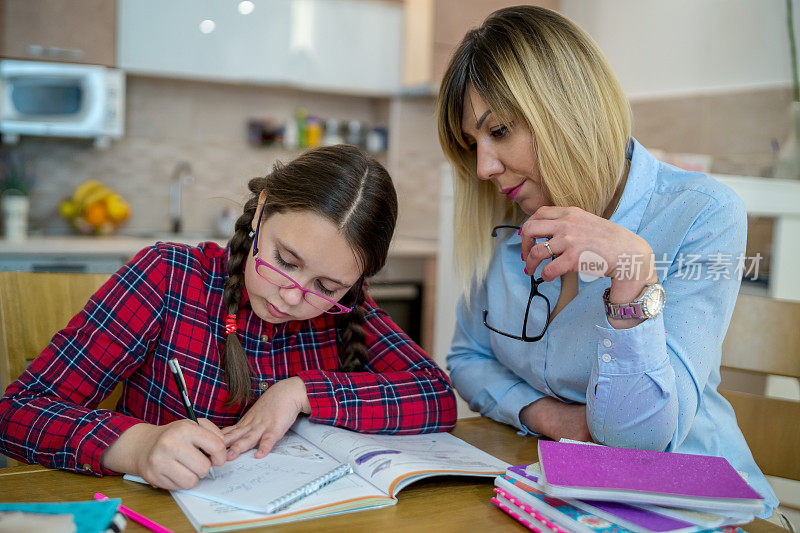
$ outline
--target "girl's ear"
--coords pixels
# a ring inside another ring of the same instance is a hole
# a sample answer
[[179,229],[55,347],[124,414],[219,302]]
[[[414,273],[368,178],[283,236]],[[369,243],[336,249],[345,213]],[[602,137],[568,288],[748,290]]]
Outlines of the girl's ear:
[[[259,196],[257,205],[255,213],[260,213],[263,205],[266,200],[266,191],[262,190]],[[251,227],[252,231],[256,231],[256,226],[258,222],[258,216],[254,216],[251,222]]]

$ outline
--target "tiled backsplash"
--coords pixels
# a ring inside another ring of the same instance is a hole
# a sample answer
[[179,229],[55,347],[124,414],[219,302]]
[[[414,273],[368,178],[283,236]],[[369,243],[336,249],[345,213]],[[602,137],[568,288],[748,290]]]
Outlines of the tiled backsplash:
[[772,89],[689,96],[636,101],[632,103],[634,136],[648,148],[656,148],[673,153],[689,153],[706,154],[713,157],[712,169],[713,173],[771,177],[774,158],[772,141],[783,142],[789,134],[789,110],[791,99],[791,88]]
[[209,234],[214,228],[217,214],[227,205],[240,210],[247,193],[246,184],[249,178],[266,173],[276,160],[288,161],[300,153],[276,148],[254,148],[247,144],[247,119],[254,117],[272,117],[280,121],[292,115],[298,105],[322,116],[347,118],[375,124],[385,104],[370,98],[302,92],[280,88],[209,83],[128,76],[127,84],[126,136],[106,150],[96,150],[86,141],[23,137],[20,147],[31,160],[37,178],[31,209],[31,231],[67,232],[67,226],[57,212],[58,201],[86,179],[99,179],[122,194],[132,204],[132,216],[122,231],[131,234],[166,231],[169,227],[168,207],[170,178],[177,163],[184,160],[191,164],[196,183],[184,187],[183,206],[184,231]]
[[[440,164],[444,161],[435,132],[433,96],[397,98],[392,100],[303,92],[281,88],[223,84],[140,77],[128,77],[126,136],[104,151],[93,149],[88,141],[23,138],[20,147],[31,158],[37,178],[31,212],[31,230],[66,233],[68,227],[57,212],[58,201],[86,179],[99,179],[119,192],[132,204],[133,214],[123,233],[165,232],[169,227],[168,204],[170,176],[176,164],[184,159],[192,165],[196,183],[184,189],[184,227],[186,232],[207,233],[214,230],[217,213],[227,205],[238,211],[246,195],[246,181],[251,177],[264,174],[276,160],[288,161],[299,153],[275,148],[254,148],[247,144],[246,120],[253,117],[287,118],[299,105],[320,116],[389,124],[389,151],[385,162],[394,178],[401,204],[397,235],[435,239],[437,235]],[[712,172],[768,176],[773,162],[772,139],[784,140],[788,132],[789,88],[634,101],[634,135],[647,147],[673,152],[703,153],[713,156]]]

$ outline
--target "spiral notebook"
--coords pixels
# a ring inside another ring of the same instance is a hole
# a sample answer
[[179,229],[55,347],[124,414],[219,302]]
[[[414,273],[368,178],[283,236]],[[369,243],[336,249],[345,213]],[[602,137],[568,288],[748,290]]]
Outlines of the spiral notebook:
[[351,473],[353,468],[348,464],[338,464],[331,468],[328,461],[321,460],[306,464],[299,462],[294,458],[287,461],[285,456],[278,454],[269,455],[263,459],[255,459],[253,449],[236,460],[215,469],[215,479],[204,479],[193,488],[181,491],[220,503],[259,513],[271,514],[281,510],[316,492],[325,486]]
[[[209,477],[200,480],[194,488],[177,491],[222,504],[262,514],[271,514],[281,510],[319,490],[323,487],[351,473],[352,467],[307,447],[294,436],[290,435],[279,442],[270,454],[261,459],[254,458],[255,450],[251,450],[222,466],[216,467],[214,480]],[[128,475],[126,479],[145,482],[143,479]]]

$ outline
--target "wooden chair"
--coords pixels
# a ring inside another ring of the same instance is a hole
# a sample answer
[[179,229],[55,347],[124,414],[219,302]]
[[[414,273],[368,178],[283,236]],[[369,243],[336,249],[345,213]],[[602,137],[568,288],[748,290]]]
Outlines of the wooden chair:
[[[83,307],[90,297],[111,275],[106,274],[41,273],[0,271],[0,391],[5,391],[8,385],[22,373],[30,362],[43,350],[57,331],[65,326],[72,317]],[[112,394],[101,403],[101,407],[113,410],[122,390],[119,385]],[[9,466],[14,466],[17,462],[9,459]]]
[[[800,378],[800,302],[787,301],[744,294],[739,294],[729,330],[722,347],[722,367],[754,375],[776,375]],[[727,390],[724,378],[719,390],[733,406],[740,427],[757,463],[764,474],[800,481],[800,460],[797,453],[800,448],[800,402],[767,397],[746,392]]]

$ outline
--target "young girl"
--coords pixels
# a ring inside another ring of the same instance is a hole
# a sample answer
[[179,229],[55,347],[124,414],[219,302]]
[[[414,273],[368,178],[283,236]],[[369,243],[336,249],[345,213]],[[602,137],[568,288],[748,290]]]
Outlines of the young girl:
[[[208,242],[195,247],[162,242],[145,249],[115,274],[90,300],[0,399],[0,452],[30,463],[99,475],[121,473],[138,474],[155,486],[169,489],[190,488],[211,469],[257,446],[256,457],[263,457],[302,412],[313,421],[365,432],[412,433],[450,430],[456,417],[454,396],[446,375],[368,297],[364,281],[383,267],[396,221],[397,197],[386,169],[354,147],[337,146],[308,151],[284,167],[278,163],[269,176],[249,181],[252,197],[247,201],[227,250]],[[180,363],[199,424],[188,421],[167,362],[174,357]],[[95,408],[122,380],[123,392],[115,413]]]

